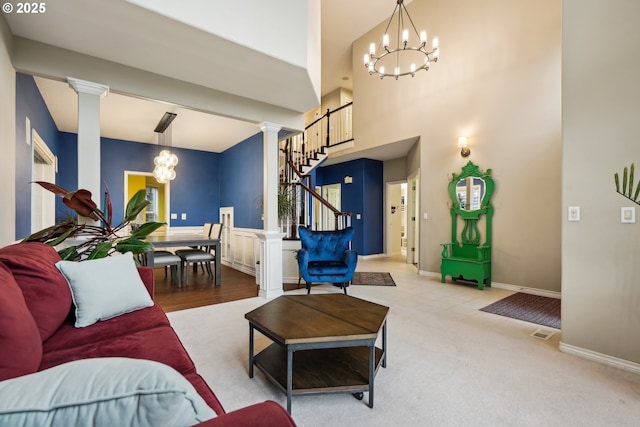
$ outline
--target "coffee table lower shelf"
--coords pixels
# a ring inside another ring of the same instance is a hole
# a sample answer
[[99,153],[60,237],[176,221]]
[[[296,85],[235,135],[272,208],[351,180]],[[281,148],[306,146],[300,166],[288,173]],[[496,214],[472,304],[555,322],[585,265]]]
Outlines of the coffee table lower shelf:
[[[294,351],[293,364],[292,395],[341,392],[348,392],[355,393],[369,391],[369,347],[365,346],[306,350]],[[287,352],[283,346],[274,343],[255,356],[254,363],[267,377],[286,394],[287,390]],[[375,374],[384,358],[382,349],[375,347]]]

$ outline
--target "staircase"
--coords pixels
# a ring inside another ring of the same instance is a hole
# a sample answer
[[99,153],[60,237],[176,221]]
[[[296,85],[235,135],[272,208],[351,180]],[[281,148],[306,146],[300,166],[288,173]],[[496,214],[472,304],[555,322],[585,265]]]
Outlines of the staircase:
[[[324,115],[305,127],[305,132],[286,137],[280,141],[280,183],[281,187],[279,200],[288,201],[291,208],[286,229],[290,231],[286,238],[297,239],[297,225],[305,225],[312,229],[319,229],[319,222],[317,217],[317,210],[324,208],[328,209],[333,213],[335,220],[334,229],[341,229],[351,225],[351,213],[339,211],[318,193],[314,189],[310,174],[327,159],[330,149],[353,140],[351,124],[352,102],[332,111],[328,110]],[[286,222],[288,218],[280,218]]]

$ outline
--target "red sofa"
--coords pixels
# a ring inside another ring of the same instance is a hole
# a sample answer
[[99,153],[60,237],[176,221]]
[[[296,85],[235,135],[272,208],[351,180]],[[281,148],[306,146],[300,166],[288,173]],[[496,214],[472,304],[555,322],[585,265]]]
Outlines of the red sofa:
[[[122,315],[82,328],[75,328],[71,294],[68,283],[55,266],[60,259],[56,251],[48,245],[37,243],[21,243],[0,248],[0,293],[7,296],[0,304],[0,381],[39,371],[72,361],[81,359],[105,357],[121,357],[153,360],[170,366],[183,375],[218,416],[201,424],[207,426],[281,426],[296,426],[288,413],[277,403],[268,401],[227,413],[212,390],[198,373],[194,364],[169,322],[164,312],[158,304]],[[22,321],[28,317],[11,303],[11,298],[21,299],[18,292],[7,290],[8,275],[12,275],[19,287],[27,307],[34,320]],[[149,293],[153,296],[153,269],[140,266],[139,273]]]

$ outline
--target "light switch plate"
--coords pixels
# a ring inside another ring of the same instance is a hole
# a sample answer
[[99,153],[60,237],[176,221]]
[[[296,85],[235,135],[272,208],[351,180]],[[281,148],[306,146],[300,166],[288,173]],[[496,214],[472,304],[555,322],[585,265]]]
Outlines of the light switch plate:
[[170,215],[170,219],[177,219],[178,217],[177,213],[171,213]]
[[621,223],[634,223],[636,222],[635,217],[635,207],[621,207]]
[[572,206],[568,207],[568,221],[580,221],[580,207],[576,206]]
[[182,213],[181,216],[181,220],[185,220],[187,219],[187,215],[186,213]]

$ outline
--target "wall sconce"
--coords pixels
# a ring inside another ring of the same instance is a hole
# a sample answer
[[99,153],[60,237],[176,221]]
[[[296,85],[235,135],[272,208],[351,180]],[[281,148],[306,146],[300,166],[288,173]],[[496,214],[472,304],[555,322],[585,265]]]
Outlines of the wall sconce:
[[353,180],[352,176],[345,176],[344,179],[344,184],[350,184],[354,181]]
[[462,157],[468,157],[470,153],[470,149],[468,147],[467,142],[467,138],[463,136],[462,136],[458,138],[458,146],[461,150],[461,153],[460,151]]

